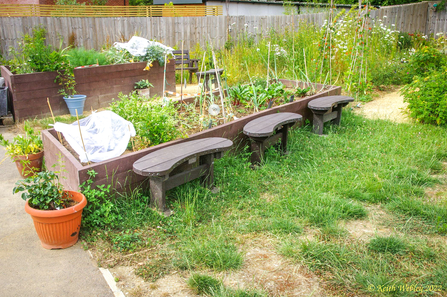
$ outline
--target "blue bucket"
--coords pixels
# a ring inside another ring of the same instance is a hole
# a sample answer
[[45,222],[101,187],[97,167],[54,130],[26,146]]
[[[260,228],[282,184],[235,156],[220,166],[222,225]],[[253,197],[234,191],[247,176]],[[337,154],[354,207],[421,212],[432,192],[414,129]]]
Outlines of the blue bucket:
[[69,97],[63,97],[66,103],[68,108],[71,115],[72,116],[76,116],[76,109],[79,116],[83,114],[84,104],[84,103],[86,99],[86,95],[72,95]]

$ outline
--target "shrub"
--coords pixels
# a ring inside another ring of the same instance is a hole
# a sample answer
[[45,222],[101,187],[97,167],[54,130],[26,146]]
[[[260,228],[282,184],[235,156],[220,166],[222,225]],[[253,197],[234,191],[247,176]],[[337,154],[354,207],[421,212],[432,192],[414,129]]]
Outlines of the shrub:
[[409,103],[410,116],[416,119],[416,121],[423,123],[439,125],[443,125],[447,124],[447,67],[445,67],[440,71],[433,71],[424,77],[416,77],[413,82],[405,86],[401,91],[404,97],[404,101]]
[[427,73],[440,68],[447,65],[447,56],[438,50],[432,47],[427,46],[423,46],[410,57],[408,68],[412,76],[425,76]]
[[113,102],[110,106],[110,110],[114,112],[130,122],[134,125],[137,135],[141,137],[143,143],[147,143],[151,146],[153,146],[178,138],[182,136],[181,132],[177,129],[176,124],[175,116],[177,112],[173,105],[168,104],[164,106],[160,103],[150,102],[146,101],[146,98],[141,97],[135,92],[133,92],[128,95],[119,94],[120,101]]

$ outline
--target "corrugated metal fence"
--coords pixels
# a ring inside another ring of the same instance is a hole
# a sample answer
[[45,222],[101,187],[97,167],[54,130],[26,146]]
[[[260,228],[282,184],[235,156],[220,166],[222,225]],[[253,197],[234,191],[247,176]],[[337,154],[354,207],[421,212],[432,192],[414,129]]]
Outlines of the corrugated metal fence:
[[[4,56],[8,56],[8,48],[16,45],[24,33],[31,33],[33,27],[39,24],[43,25],[48,31],[48,42],[55,46],[59,46],[60,36],[64,41],[64,46],[68,45],[68,39],[76,39],[76,46],[82,46],[88,49],[92,48],[99,49],[103,46],[118,41],[126,40],[135,35],[158,40],[167,45],[171,46],[180,45],[184,40],[184,49],[191,49],[198,43],[202,45],[209,43],[216,48],[222,47],[229,38],[236,40],[244,31],[256,39],[266,35],[272,29],[282,32],[287,28],[294,27],[296,31],[302,22],[310,22],[320,27],[328,17],[328,13],[318,13],[305,15],[289,16],[236,16],[228,17],[224,16],[196,17],[155,17],[149,18],[141,17],[92,18],[60,17],[0,17],[0,47]],[[386,25],[395,24],[395,29],[411,33],[418,32],[424,34],[435,34],[439,32],[447,32],[446,11],[435,13],[432,9],[434,1],[388,7],[371,12],[371,18],[378,18],[383,19]]]

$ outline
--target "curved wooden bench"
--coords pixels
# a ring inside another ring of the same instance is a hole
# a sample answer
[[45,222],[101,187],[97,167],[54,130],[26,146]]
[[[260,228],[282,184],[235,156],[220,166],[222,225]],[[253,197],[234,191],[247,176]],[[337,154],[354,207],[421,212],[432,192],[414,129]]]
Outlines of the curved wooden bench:
[[145,156],[134,162],[133,167],[134,172],[140,175],[149,177],[151,196],[151,204],[155,204],[158,209],[162,211],[166,210],[165,192],[168,190],[200,177],[204,185],[211,187],[213,183],[214,179],[213,171],[214,167],[214,158],[218,158],[222,157],[224,151],[229,150],[233,144],[231,140],[218,137],[212,137],[197,140],[193,140],[173,145],[160,149]]
[[312,100],[308,103],[308,107],[313,113],[313,132],[322,135],[323,133],[323,127],[324,123],[330,121],[334,124],[339,125],[341,120],[342,108],[350,102],[354,101],[354,98],[346,96],[328,96]]
[[288,129],[298,121],[302,121],[302,117],[300,114],[287,112],[277,113],[263,116],[251,121],[244,126],[243,133],[252,139],[251,148],[252,153],[251,158],[252,165],[258,165],[263,158],[265,149],[269,146],[277,142],[281,137],[281,143],[280,147],[282,154],[286,153],[287,145],[287,139]]

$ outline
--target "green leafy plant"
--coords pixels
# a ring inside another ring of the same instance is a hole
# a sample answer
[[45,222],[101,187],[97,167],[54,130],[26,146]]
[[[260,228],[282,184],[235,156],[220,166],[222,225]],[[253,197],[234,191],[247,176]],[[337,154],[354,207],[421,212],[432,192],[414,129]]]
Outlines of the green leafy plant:
[[229,95],[231,98],[234,105],[238,105],[240,104],[247,105],[249,99],[251,95],[250,88],[250,86],[240,84],[235,86],[228,89]]
[[404,97],[404,101],[409,103],[408,108],[410,111],[410,116],[416,119],[416,121],[423,123],[439,125],[447,125],[447,111],[445,107],[447,106],[447,66],[438,71],[432,71],[424,77],[416,76],[413,82],[405,86],[401,91]]
[[300,97],[302,97],[306,96],[306,94],[310,91],[310,87],[304,88],[297,87],[295,90],[295,94]]
[[116,213],[115,204],[111,201],[113,196],[112,194],[111,185],[105,185],[93,186],[92,184],[97,173],[93,170],[90,170],[86,173],[90,176],[88,180],[80,186],[81,191],[85,196],[88,202],[87,206],[83,209],[83,218],[82,223],[83,227],[87,227],[93,229],[97,228],[116,227],[122,219],[120,215]]
[[144,89],[152,87],[154,87],[147,79],[143,79],[139,81],[135,83],[135,84],[134,88],[137,89]]
[[70,65],[75,68],[81,66],[86,66],[95,64],[102,65],[108,65],[107,57],[103,52],[99,52],[93,49],[87,50],[81,47],[82,48],[74,48],[67,51],[67,55]]
[[119,251],[123,252],[131,252],[133,251],[142,243],[141,234],[133,232],[132,230],[126,230],[112,236],[113,248]]
[[33,208],[41,210],[54,210],[69,207],[72,202],[68,194],[64,193],[63,189],[58,180],[57,173],[50,171],[37,172],[35,176],[17,182],[13,190],[13,193],[24,192],[21,196],[23,200],[28,200],[29,205]]
[[36,133],[34,129],[31,128],[29,122],[25,121],[24,124],[25,136],[19,135],[15,136],[12,141],[6,140],[3,135],[0,134],[0,145],[5,147],[8,155],[13,159],[17,156],[21,156],[26,155],[40,153],[43,149],[43,144],[41,139],[40,134]]
[[[141,57],[140,58],[141,61],[147,61],[149,65],[152,62],[157,60],[160,66],[164,66],[165,62],[166,51],[161,47],[159,46],[151,46],[149,47],[148,47],[145,55]],[[166,58],[166,60],[170,58],[169,54]]]
[[428,73],[434,70],[437,70],[442,67],[447,65],[447,56],[443,53],[437,49],[430,46],[423,46],[413,54],[409,60],[408,69],[412,76],[424,76]]
[[183,136],[176,126],[177,122],[175,117],[178,112],[172,104],[168,104],[164,106],[160,103],[154,102],[148,102],[146,98],[140,96],[135,92],[133,92],[128,95],[119,94],[119,101],[114,101],[110,106],[110,110],[114,112],[130,122],[132,122],[135,128],[137,135],[141,137],[142,142],[149,142],[151,146],[166,142]]
[[25,34],[19,43],[18,50],[11,48],[10,51],[12,57],[8,64],[12,72],[16,74],[33,73],[38,72],[57,71],[55,82],[64,87],[59,92],[61,95],[68,96],[75,94],[75,87],[76,83],[74,78],[73,69],[69,62],[67,54],[68,48],[61,48],[56,50],[51,46],[45,44],[47,30],[41,26],[36,26],[33,30],[32,36]]

